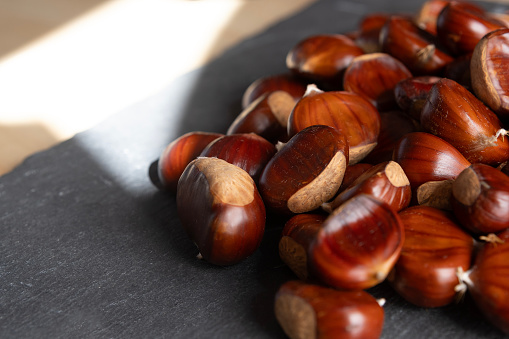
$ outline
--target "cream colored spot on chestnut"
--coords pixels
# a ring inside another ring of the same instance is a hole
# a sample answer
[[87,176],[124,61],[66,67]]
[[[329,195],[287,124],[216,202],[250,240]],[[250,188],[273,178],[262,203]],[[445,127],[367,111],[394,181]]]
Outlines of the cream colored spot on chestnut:
[[221,159],[215,158],[201,157],[193,161],[194,165],[205,175],[209,184],[209,189],[211,194],[214,198],[214,203],[220,203],[240,206],[244,206],[250,203],[254,200],[255,185],[253,180],[246,171]]
[[392,161],[390,161],[385,168],[385,173],[388,179],[394,187],[403,187],[411,184],[410,183],[408,179],[408,178],[405,173],[401,166],[396,162]]
[[341,185],[347,164],[345,155],[341,152],[337,152],[335,156],[331,160],[327,166],[315,179],[292,195],[288,201],[287,205],[290,211],[294,213],[302,213],[310,211],[319,207],[325,202],[331,199],[335,194]]
[[288,93],[284,91],[275,91],[269,95],[268,99],[268,104],[273,114],[282,127],[287,128],[288,124],[288,119],[292,111],[295,106],[296,102],[292,96]]
[[285,264],[296,274],[298,278],[305,281],[308,277],[307,264],[307,255],[306,251],[303,246],[298,243],[289,236],[284,236],[280,239],[279,246],[279,253],[280,257]]
[[275,315],[279,323],[289,338],[296,339],[315,339],[317,331],[317,322],[315,313],[313,309],[303,298],[287,294],[283,294],[276,299],[275,304]]
[[303,96],[304,97],[305,97],[309,96],[323,93],[325,91],[323,91],[316,86],[316,84],[308,84],[306,88],[306,90]]
[[351,147],[349,150],[349,165],[353,165],[361,161],[365,157],[376,147],[377,143],[375,142],[376,143],[372,143],[364,145],[360,145],[355,147]]
[[471,206],[477,199],[481,192],[481,184],[477,175],[473,169],[470,167],[462,171],[456,179],[453,184],[452,193],[455,199],[462,204],[467,206]]

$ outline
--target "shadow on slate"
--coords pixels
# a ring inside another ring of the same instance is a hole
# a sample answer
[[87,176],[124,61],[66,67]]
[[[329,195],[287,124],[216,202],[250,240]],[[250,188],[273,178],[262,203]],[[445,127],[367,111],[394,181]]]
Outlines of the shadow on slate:
[[[16,169],[0,178],[0,338],[68,338],[72,337],[151,338],[285,338],[272,311],[274,294],[282,282],[295,278],[277,257],[277,240],[284,221],[270,217],[262,247],[252,256],[238,265],[227,267],[216,267],[196,259],[197,250],[185,234],[178,219],[174,196],[157,191],[148,180],[148,168],[168,143],[181,134],[195,130],[223,132],[240,110],[240,97],[249,84],[261,76],[285,72],[285,54],[300,38],[319,33],[344,33],[353,29],[364,14],[372,12],[415,12],[422,2],[405,0],[393,1],[331,1],[321,0],[300,13],[237,45],[204,67],[181,77],[157,94],[113,116],[100,125],[50,149],[32,156]],[[463,303],[439,309],[424,310],[406,303],[384,283],[370,290],[373,295],[387,299],[383,338],[497,338],[503,335],[487,323],[468,297]]]

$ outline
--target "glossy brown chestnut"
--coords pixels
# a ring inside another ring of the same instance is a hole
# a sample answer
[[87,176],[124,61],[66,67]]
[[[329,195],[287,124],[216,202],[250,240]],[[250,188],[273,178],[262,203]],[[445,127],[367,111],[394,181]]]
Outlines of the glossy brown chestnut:
[[272,92],[263,94],[253,102],[238,115],[227,130],[226,135],[246,133],[254,133],[262,137],[275,144],[279,141],[287,141],[287,130],[288,118],[296,102],[291,95],[284,91],[274,91]]
[[292,339],[330,339],[334,338],[353,339],[375,339],[380,337],[383,328],[384,318],[384,311],[379,302],[366,291],[340,291],[318,285],[308,284],[298,281],[288,281],[280,287],[275,296],[275,312],[276,318],[288,337]]
[[442,10],[451,0],[426,0],[422,5],[414,19],[415,22],[419,27],[436,36],[437,33],[436,28],[436,23],[438,16]]
[[472,80],[472,87],[476,95],[500,117],[509,117],[509,27],[491,32],[484,36],[476,46],[472,55],[470,69]]
[[264,204],[253,180],[246,171],[221,159],[200,157],[191,162],[184,171],[178,183],[176,202],[178,214],[185,231],[198,248],[202,257],[208,262],[218,265],[229,265],[237,263],[249,256],[259,247],[264,233],[266,216]]
[[371,53],[355,57],[345,71],[343,85],[345,90],[361,95],[368,100],[380,111],[385,111],[397,108],[394,97],[394,88],[399,81],[411,77],[411,73],[403,63],[390,55],[385,53]]
[[317,209],[320,205],[334,196],[341,184],[345,169],[348,163],[348,144],[343,134],[333,127],[321,125],[316,125],[305,128],[290,139],[288,143],[284,144],[267,164],[259,180],[259,189],[264,201],[269,208],[280,213],[303,213]]
[[284,91],[291,95],[295,101],[299,100],[305,92],[307,84],[300,79],[293,75],[288,73],[281,73],[283,74],[278,74],[259,78],[250,84],[243,94],[242,99],[242,108],[245,109],[258,98],[264,94],[276,91]]
[[500,233],[495,237],[491,236],[492,242],[488,242],[483,245],[476,255],[474,264],[472,268],[466,272],[459,272],[458,276],[463,283],[457,287],[461,291],[466,285],[475,302],[488,321],[507,334],[509,334],[509,259],[509,229]]
[[509,177],[496,168],[481,164],[474,164],[464,170],[456,179],[452,185],[452,195],[451,204],[456,217],[460,220],[461,224],[473,233],[480,234],[497,233],[509,227]]
[[359,31],[354,41],[366,53],[370,53],[381,52],[380,35],[380,31],[383,26],[387,20],[390,16],[390,14],[384,13],[371,13],[363,17],[359,25]]
[[209,143],[224,135],[219,133],[214,133],[196,131],[185,134],[179,137],[166,146],[159,158],[157,164],[157,180],[151,180],[157,182],[157,186],[161,189],[176,192],[178,181],[186,166],[193,160],[198,157],[203,150]]
[[289,70],[309,81],[316,82],[322,87],[333,89],[337,89],[341,88],[342,79],[344,71],[355,57],[364,54],[363,50],[351,39],[344,35],[338,34],[324,34],[311,36],[300,41],[288,52],[286,59],[286,65]]
[[398,142],[395,148],[393,156],[393,160],[400,164],[409,180],[413,191],[416,190],[419,186],[429,181],[436,181],[454,179],[466,168],[470,166],[470,162],[457,150],[450,144],[442,139],[429,133],[419,132],[414,132],[406,135]]
[[335,210],[328,217],[311,245],[308,258],[312,275],[324,283],[335,288],[352,290],[365,289],[372,287],[383,281],[398,259],[404,240],[403,226],[397,213],[387,204],[369,195],[361,194],[349,200]]
[[326,218],[326,215],[322,214],[303,213],[295,215],[286,222],[282,232],[279,244],[279,255],[282,260],[296,275],[301,280],[307,280],[309,275],[308,266],[307,253],[311,244]]
[[410,203],[412,194],[409,181],[400,165],[392,160],[375,165],[363,173],[347,188],[331,202],[323,204],[321,208],[330,213],[335,209],[353,197],[362,194],[368,194],[388,204],[394,211],[399,211],[407,207]]
[[349,145],[349,157],[350,165],[360,161],[375,147],[380,128],[380,115],[376,108],[367,100],[357,94],[344,91],[333,91],[325,92],[310,84],[306,93],[303,97],[295,106],[289,118],[288,125],[288,134],[292,136],[307,127],[314,125],[327,125],[335,128],[345,135]]
[[204,149],[200,155],[202,157],[215,157],[224,160],[245,170],[257,183],[262,171],[269,160],[273,157],[276,152],[276,147],[271,143],[257,134],[251,133],[245,134],[235,134],[222,136],[212,142]]
[[411,117],[419,122],[422,109],[425,103],[427,97],[433,85],[441,79],[440,77],[432,76],[419,76],[417,77],[412,77],[401,81],[395,86],[394,90],[395,100],[401,110],[407,113]]
[[450,143],[472,163],[484,163],[490,165],[497,165],[509,159],[509,139],[500,134],[502,127],[498,117],[468,90],[453,80],[442,78],[432,87],[421,114],[421,126],[423,130],[438,136]]
[[441,43],[454,55],[460,55],[472,52],[477,44],[483,36],[492,31],[498,29],[505,27],[503,23],[476,6],[471,6],[468,2],[456,1],[452,1],[445,6],[438,16],[437,21],[437,36]]
[[387,161],[392,160],[394,148],[400,138],[409,133],[416,132],[420,129],[418,122],[405,113],[400,111],[388,111],[380,113],[380,132],[377,140],[377,144],[375,147],[362,161],[367,163],[376,164]]
[[391,55],[399,60],[415,75],[437,75],[443,70],[445,66],[451,62],[453,58],[441,49],[435,36],[420,28],[408,17],[399,16],[393,15],[386,23],[380,31],[380,42],[382,47],[382,51]]
[[347,188],[363,173],[369,169],[373,167],[373,165],[372,164],[364,163],[355,163],[357,164],[350,165],[346,167],[345,173],[343,179],[343,181],[338,191],[338,194],[345,190]]
[[456,223],[452,214],[431,207],[421,206],[414,206],[401,211],[399,215],[404,226],[405,239],[399,259],[387,279],[396,291],[409,302],[420,307],[440,307],[452,303],[457,297],[455,288],[458,283],[456,274],[458,266],[467,271],[470,267],[474,246],[474,239]]

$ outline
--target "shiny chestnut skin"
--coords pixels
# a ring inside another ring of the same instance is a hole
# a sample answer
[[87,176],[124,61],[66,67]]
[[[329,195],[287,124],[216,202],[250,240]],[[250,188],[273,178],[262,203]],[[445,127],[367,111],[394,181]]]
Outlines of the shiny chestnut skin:
[[294,98],[289,93],[279,90],[274,92],[265,93],[256,99],[241,112],[230,125],[226,133],[228,135],[246,133],[254,133],[262,137],[275,144],[279,141],[287,141],[287,128],[288,118],[296,102]]
[[362,48],[365,53],[370,53],[381,52],[380,37],[379,39],[381,29],[391,15],[387,13],[372,13],[364,16],[359,24],[359,31],[357,35],[354,40],[356,44]]
[[251,133],[245,134],[234,134],[221,137],[212,142],[204,149],[200,155],[202,157],[215,157],[224,160],[245,170],[257,183],[262,171],[269,160],[273,157],[276,152],[276,147],[271,143],[257,134]]
[[452,190],[451,205],[456,216],[460,221],[462,225],[475,234],[480,234],[497,233],[509,227],[509,177],[496,168],[482,164],[473,164],[462,172],[452,184]]
[[388,281],[399,294],[412,304],[422,307],[440,307],[452,303],[457,297],[456,287],[458,280],[456,273],[459,266],[466,271],[470,268],[474,247],[474,239],[458,224],[453,215],[435,208],[424,206],[413,206],[398,213],[404,226],[405,238],[400,257],[388,277]]
[[483,244],[476,254],[475,260],[471,269],[466,272],[459,272],[459,278],[468,289],[476,304],[485,316],[485,318],[495,326],[506,334],[509,334],[509,230],[506,230],[491,237],[492,240]]
[[364,54],[363,50],[351,39],[345,35],[337,34],[322,34],[308,37],[298,42],[288,53],[286,59],[286,67],[293,73],[311,82],[318,83],[322,88],[333,89],[337,89],[341,88],[342,79],[344,71],[355,57]]
[[333,211],[325,221],[310,247],[308,255],[309,265],[312,275],[324,283],[334,288],[352,290],[366,289],[374,286],[383,281],[398,259],[404,240],[403,226],[397,213],[387,204],[369,195],[361,194],[349,200]]
[[407,113],[411,117],[420,123],[420,116],[427,97],[433,85],[442,78],[435,76],[418,76],[405,79],[396,84],[394,90],[395,100],[401,110]]
[[443,70],[445,66],[453,60],[453,57],[441,50],[436,37],[423,29],[419,28],[411,18],[393,15],[385,24],[380,32],[380,40],[383,52],[388,53],[402,62],[410,71],[414,75],[437,75]]
[[484,163],[490,165],[497,165],[509,159],[509,139],[498,134],[502,127],[498,117],[468,90],[453,80],[442,78],[433,86],[423,107],[420,120],[423,130],[438,136],[450,143],[472,163]]
[[285,214],[308,212],[318,208],[321,204],[334,196],[341,184],[345,169],[348,163],[348,143],[343,134],[333,127],[322,125],[314,125],[304,129],[291,138],[288,143],[284,144],[266,165],[259,180],[259,188],[265,204],[274,211]]
[[223,134],[197,131],[193,131],[185,134],[177,138],[167,145],[161,154],[157,162],[157,172],[150,176],[152,181],[159,189],[176,192],[178,181],[186,166],[193,160],[198,157],[205,147],[211,142],[224,135]]
[[410,183],[403,170],[399,164],[393,161],[387,161],[375,165],[363,173],[348,187],[336,197],[333,201],[322,205],[323,209],[330,213],[336,208],[350,199],[357,195],[364,194],[370,195],[386,203],[396,211],[406,208],[410,203],[412,194],[411,191]]
[[306,281],[309,275],[308,266],[307,253],[311,244],[326,218],[326,214],[308,213],[301,213],[293,216],[286,222],[281,234],[279,245],[279,255],[282,260],[296,275],[300,279]]
[[368,293],[364,291],[340,291],[319,285],[304,283],[300,281],[289,281],[280,286],[276,294],[274,307],[276,318],[288,337],[292,339],[312,338],[319,339],[339,338],[348,339],[376,339],[381,336],[384,320],[384,311],[378,301]]
[[408,69],[403,63],[387,53],[371,53],[355,57],[345,71],[343,85],[345,90],[355,93],[362,96],[368,100],[380,111],[385,111],[397,108],[394,98],[394,88],[399,81],[411,77],[412,73]]
[[360,161],[375,147],[380,128],[380,116],[378,110],[367,100],[357,94],[344,91],[331,91],[325,92],[319,89],[314,86],[310,85],[307,92],[303,97],[295,106],[289,117],[288,124],[288,134],[292,136],[307,127],[314,125],[327,125],[335,128],[345,135],[349,145],[349,163],[353,164]]
[[470,69],[473,90],[477,97],[483,101],[488,106],[500,117],[509,117],[509,28],[505,28],[490,32],[483,37],[476,46],[471,58]]
[[402,137],[395,147],[393,155],[393,160],[400,164],[409,180],[413,191],[423,184],[429,181],[437,181],[441,180],[454,179],[466,168],[471,164],[459,151],[450,144],[441,138],[431,134],[423,132],[413,132]]
[[437,36],[441,43],[454,55],[460,55],[472,52],[477,44],[483,36],[492,31],[498,29],[505,27],[503,23],[476,6],[471,6],[468,2],[456,1],[452,1],[445,6],[438,16],[437,21]]
[[343,179],[343,181],[338,191],[338,195],[340,193],[349,187],[361,174],[365,172],[369,169],[373,167],[373,165],[368,163],[358,163],[351,165],[347,166]]
[[417,26],[435,36],[437,35],[436,27],[436,23],[438,16],[443,9],[451,0],[426,0],[422,5],[414,19]]
[[207,262],[221,266],[235,264],[248,257],[259,247],[264,233],[266,213],[264,204],[253,180],[246,171],[221,159],[215,158],[199,157],[191,162],[184,171],[178,183],[176,202],[179,217],[186,232],[199,249],[201,255]]
[[289,73],[283,73],[279,74],[261,77],[252,82],[244,92],[242,98],[242,108],[244,109],[261,96],[276,91],[283,91],[291,95],[292,98],[297,101],[305,92],[307,83]]

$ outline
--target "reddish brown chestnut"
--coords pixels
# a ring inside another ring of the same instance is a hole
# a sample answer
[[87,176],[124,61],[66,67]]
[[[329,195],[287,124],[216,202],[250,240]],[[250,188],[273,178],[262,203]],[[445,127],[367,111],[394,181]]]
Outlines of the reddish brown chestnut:
[[458,285],[457,289],[461,291],[467,287],[475,302],[485,316],[488,321],[507,334],[509,334],[509,229],[496,235],[492,234],[488,239],[490,242],[485,243],[481,248],[476,255],[474,264],[472,268],[466,272],[459,270],[458,275],[462,284]]
[[440,49],[438,42],[435,36],[417,26],[410,18],[401,16],[392,16],[381,29],[380,36],[382,51],[391,55],[399,60],[415,75],[435,75],[440,73],[453,59],[450,55]]
[[286,64],[288,69],[309,81],[320,83],[321,87],[330,87],[340,88],[343,73],[354,57],[364,54],[363,50],[351,39],[344,35],[338,34],[324,34],[311,36],[302,40],[289,51],[286,58]]
[[210,263],[218,265],[229,265],[237,263],[249,256],[259,247],[264,233],[266,214],[264,204],[253,180],[246,171],[221,159],[200,157],[194,160],[186,167],[178,183],[177,195],[176,200],[178,213],[182,224],[188,235],[198,248],[203,258]]
[[401,210],[409,205],[412,195],[409,181],[403,170],[399,164],[393,161],[387,161],[374,166],[363,173],[346,189],[331,202],[322,205],[323,209],[329,213],[356,195],[367,194],[387,203],[392,208],[396,211]]
[[176,192],[178,180],[187,165],[193,160],[198,157],[203,150],[209,143],[223,135],[224,134],[195,131],[187,133],[179,137],[166,146],[159,158],[157,164],[157,178],[151,180],[157,182],[157,186],[161,189]]
[[442,10],[451,0],[426,0],[422,5],[414,19],[415,22],[419,27],[436,36],[437,33],[436,28],[436,22],[439,14]]
[[473,51],[476,45],[481,39],[485,35],[491,31],[505,27],[503,23],[487,13],[479,7],[466,2],[458,1],[452,1],[445,6],[438,16],[437,21],[437,35],[442,44],[454,55],[459,55],[469,53]]
[[375,147],[380,128],[380,116],[376,108],[367,100],[357,94],[344,91],[332,91],[326,92],[322,91],[313,85],[309,85],[306,93],[303,97],[295,106],[289,118],[288,125],[288,134],[291,136],[307,127],[314,125],[327,125],[335,128],[345,135],[349,145],[349,157],[350,165],[360,161]]
[[458,267],[469,270],[474,247],[474,239],[458,225],[451,214],[432,207],[420,206],[414,206],[401,211],[399,215],[404,226],[405,239],[400,257],[387,279],[396,291],[408,301],[415,305],[422,307],[440,307],[452,303],[457,296],[455,288],[458,283],[456,273]]
[[454,213],[464,227],[477,234],[486,234],[499,232],[509,227],[509,177],[496,168],[481,164],[474,164],[464,170],[456,179],[452,185],[452,195],[451,203]]
[[351,339],[375,339],[380,337],[383,328],[384,318],[383,301],[378,301],[365,291],[340,291],[318,285],[307,284],[299,281],[289,281],[282,285],[276,293],[274,306],[276,318],[286,334],[292,339],[330,339],[334,338]]
[[426,99],[433,85],[441,79],[440,77],[432,76],[422,76],[418,77],[412,77],[401,81],[395,86],[394,90],[395,100],[399,107],[411,117],[419,122],[422,109],[426,101]]
[[286,222],[282,232],[281,238],[279,242],[279,255],[283,262],[302,280],[308,280],[308,266],[307,253],[311,244],[326,218],[325,214],[314,214],[304,213],[295,215]]
[[281,213],[303,213],[317,209],[320,205],[334,196],[341,184],[345,169],[348,163],[348,144],[344,136],[333,127],[321,125],[314,125],[306,128],[298,133],[282,146],[266,166],[259,180],[260,193],[268,207]]
[[421,113],[421,125],[424,130],[440,137],[450,143],[472,163],[480,162],[490,165],[497,165],[509,159],[509,138],[504,138],[502,127],[497,116],[469,91],[455,81],[444,78],[435,83],[431,90]]
[[373,165],[372,164],[364,163],[359,163],[351,165],[350,165],[346,168],[342,183],[338,191],[338,193],[340,193],[350,186],[360,175],[369,169],[373,167]]
[[334,288],[354,290],[371,288],[384,280],[398,258],[403,245],[404,237],[403,225],[397,213],[387,204],[369,195],[361,194],[346,202],[338,208],[327,218],[310,247],[309,258],[310,268],[314,277]]
[[450,144],[442,139],[429,133],[418,132],[408,134],[399,140],[395,148],[393,156],[393,160],[400,164],[409,180],[413,191],[421,185],[429,181],[436,181],[454,179],[466,168],[470,166],[470,162],[457,150]]
[[265,94],[276,91],[284,91],[291,95],[295,101],[299,100],[305,92],[307,84],[300,79],[291,74],[283,73],[259,78],[249,85],[242,97],[242,109],[246,108],[259,97]]
[[267,162],[273,157],[276,152],[276,147],[271,143],[260,136],[253,133],[247,134],[235,134],[223,136],[213,141],[204,149],[200,155],[202,157],[215,157],[226,161],[243,169],[257,182]]
[[384,111],[391,110],[397,107],[394,97],[394,88],[399,81],[411,77],[412,75],[405,65],[395,58],[388,54],[384,53],[371,53],[355,57],[345,71],[343,84],[345,90],[361,95],[368,100],[380,111]]
[[241,112],[228,128],[226,135],[246,133],[254,133],[268,140],[273,143],[280,141],[287,141],[287,130],[288,118],[296,102],[291,95],[284,91],[276,91],[263,94]]
[[498,115],[501,117],[509,117],[509,27],[491,32],[484,36],[476,46],[472,55],[470,67],[472,82],[472,87],[476,95]]
[[359,31],[357,35],[354,40],[356,44],[362,48],[365,53],[370,53],[381,52],[380,38],[380,31],[383,26],[391,15],[386,13],[371,13],[363,17],[359,25]]

